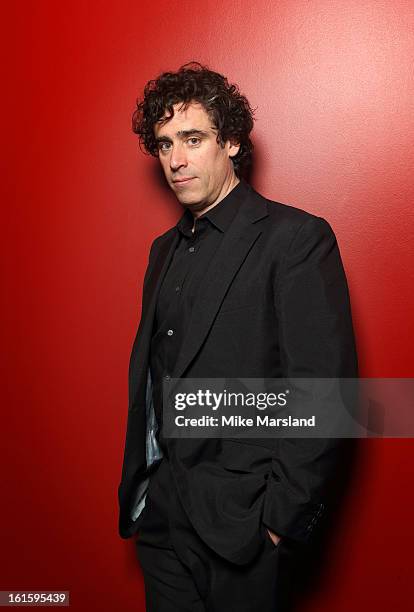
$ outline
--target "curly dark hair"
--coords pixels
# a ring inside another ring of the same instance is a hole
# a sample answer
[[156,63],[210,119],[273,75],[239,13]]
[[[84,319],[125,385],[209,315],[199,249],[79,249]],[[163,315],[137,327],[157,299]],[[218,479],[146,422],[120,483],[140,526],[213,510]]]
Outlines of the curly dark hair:
[[236,174],[240,175],[250,164],[253,147],[249,135],[253,128],[253,116],[254,112],[245,96],[241,94],[237,85],[228,83],[227,78],[220,74],[197,62],[191,62],[181,66],[177,72],[164,72],[157,78],[148,82],[145,87],[143,100],[137,100],[136,106],[132,119],[132,129],[139,137],[140,147],[150,154],[158,158],[158,148],[153,129],[155,124],[168,112],[169,116],[167,120],[174,115],[173,104],[182,103],[184,109],[193,101],[199,102],[206,110],[218,131],[217,142],[223,146],[228,139],[241,144],[237,154],[232,159]]

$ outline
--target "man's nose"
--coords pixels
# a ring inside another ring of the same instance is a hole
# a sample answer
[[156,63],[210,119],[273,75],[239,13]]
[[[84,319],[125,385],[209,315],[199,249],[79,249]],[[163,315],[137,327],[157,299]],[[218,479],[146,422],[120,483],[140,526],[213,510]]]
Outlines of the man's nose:
[[185,167],[187,164],[187,159],[186,152],[182,143],[175,144],[172,148],[170,160],[170,166],[172,170],[176,171],[181,167]]

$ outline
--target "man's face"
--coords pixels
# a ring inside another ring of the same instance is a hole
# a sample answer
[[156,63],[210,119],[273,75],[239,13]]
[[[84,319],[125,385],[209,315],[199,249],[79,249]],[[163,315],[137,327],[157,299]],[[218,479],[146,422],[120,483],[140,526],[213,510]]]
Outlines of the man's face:
[[235,176],[232,162],[230,158],[237,154],[240,146],[227,141],[223,146],[216,141],[218,132],[203,106],[197,102],[193,102],[184,110],[181,103],[173,106],[174,114],[172,118],[164,123],[157,123],[154,127],[154,133],[158,143],[159,158],[168,183],[174,192],[177,198],[183,205],[196,211],[223,198],[234,185]]

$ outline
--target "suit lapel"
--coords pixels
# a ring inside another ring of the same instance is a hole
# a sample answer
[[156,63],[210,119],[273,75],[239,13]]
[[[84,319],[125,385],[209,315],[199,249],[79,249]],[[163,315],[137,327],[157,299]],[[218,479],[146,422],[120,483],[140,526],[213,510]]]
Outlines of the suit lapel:
[[133,373],[130,377],[130,395],[132,403],[136,405],[145,405],[145,401],[148,373],[150,345],[151,341],[157,296],[163,279],[175,249],[178,239],[178,233],[175,229],[165,239],[159,248],[152,265],[148,271],[148,278],[145,283],[143,291],[143,299],[141,319],[134,345],[131,358],[130,372]]
[[154,262],[148,273],[148,279],[144,290],[142,314],[141,318],[144,328],[149,327],[152,331],[152,327],[157,299],[160,288],[178,242],[179,236],[174,227],[171,235],[167,236],[159,249]]
[[254,197],[255,193],[250,187],[232,223],[224,235],[221,244],[215,253],[196,298],[193,308],[191,317],[172,376],[174,378],[180,378],[197,353],[209,331],[230,284],[255,242],[263,230],[254,222],[267,216],[267,207],[264,200]]

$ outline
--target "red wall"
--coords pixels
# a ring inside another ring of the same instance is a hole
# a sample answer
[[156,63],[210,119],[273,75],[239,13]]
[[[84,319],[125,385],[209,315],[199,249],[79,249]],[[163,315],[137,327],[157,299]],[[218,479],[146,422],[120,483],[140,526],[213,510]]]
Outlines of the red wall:
[[[118,539],[116,491],[120,475],[127,405],[127,373],[129,353],[139,317],[141,285],[151,240],[175,222],[181,210],[159,179],[156,161],[140,154],[129,124],[135,101],[147,79],[195,58],[235,80],[257,109],[254,187],[267,196],[328,218],[337,235],[349,279],[362,376],[413,377],[413,166],[414,116],[413,107],[414,5],[407,1],[315,0],[196,2],[126,2],[25,0],[3,13],[3,148],[2,276],[3,374],[1,545],[0,589],[71,589],[72,610],[144,610],[142,580],[132,541]],[[414,595],[412,551],[414,544],[412,522],[414,461],[412,440],[365,440],[355,479],[322,587],[302,608],[308,612],[330,611],[408,609]]]

